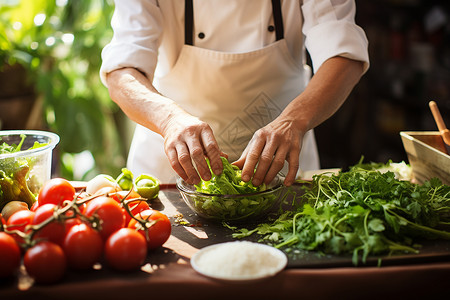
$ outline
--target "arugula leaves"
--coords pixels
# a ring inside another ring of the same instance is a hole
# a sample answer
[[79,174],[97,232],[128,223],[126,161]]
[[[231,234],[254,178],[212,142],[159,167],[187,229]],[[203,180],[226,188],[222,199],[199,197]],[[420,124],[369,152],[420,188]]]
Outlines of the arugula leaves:
[[304,182],[302,195],[297,199],[300,204],[291,211],[286,211],[272,223],[260,224],[253,230],[243,229],[238,230],[232,235],[238,239],[255,233],[261,235],[261,240],[272,244],[278,248],[311,250],[334,254],[342,254],[349,253],[353,255],[353,262],[356,266],[360,259],[365,263],[369,255],[397,253],[401,252],[418,253],[415,240],[419,238],[436,239],[450,239],[449,227],[450,223],[450,186],[443,184],[437,177],[419,186],[409,181],[396,179],[393,171],[380,172],[378,164],[364,164],[360,162],[347,171],[336,174],[328,174],[314,175],[312,182]]

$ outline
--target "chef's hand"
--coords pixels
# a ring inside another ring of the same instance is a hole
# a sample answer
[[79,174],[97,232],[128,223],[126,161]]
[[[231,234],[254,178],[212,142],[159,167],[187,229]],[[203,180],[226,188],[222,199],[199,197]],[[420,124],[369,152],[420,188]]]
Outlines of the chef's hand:
[[220,156],[227,156],[220,151],[218,144],[209,125],[195,117],[186,113],[178,113],[178,115],[171,117],[164,126],[163,132],[165,152],[169,160],[172,167],[179,176],[189,184],[197,184],[200,180],[199,174],[203,180],[211,180],[211,173],[205,159],[209,159],[213,172],[218,175],[222,173],[223,167]]
[[289,162],[289,168],[284,183],[286,186],[290,186],[294,182],[299,166],[299,158],[304,132],[297,128],[292,120],[279,117],[264,127],[255,132],[255,133],[239,159],[232,163],[242,169],[242,179],[247,182],[251,179],[253,184],[257,186],[264,182],[267,184],[273,180],[279,171],[283,168],[285,161]]

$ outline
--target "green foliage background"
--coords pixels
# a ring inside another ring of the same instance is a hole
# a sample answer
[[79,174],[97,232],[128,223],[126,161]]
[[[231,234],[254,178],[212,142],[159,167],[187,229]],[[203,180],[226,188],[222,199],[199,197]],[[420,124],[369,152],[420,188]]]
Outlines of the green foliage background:
[[[110,21],[113,11],[113,2],[108,0],[0,0],[0,69],[20,63],[27,71],[28,79],[35,88],[37,95],[43,97],[43,122],[48,130],[58,133],[62,139],[58,146],[59,160],[58,175],[73,180],[88,179],[101,172],[114,175],[120,173],[120,168],[124,166],[126,147],[121,141],[121,113],[117,106],[111,101],[107,89],[100,83],[99,70],[101,63],[101,50],[110,40],[112,36]],[[81,178],[74,178],[74,158],[76,154],[88,150],[95,159],[94,167],[83,174]]]

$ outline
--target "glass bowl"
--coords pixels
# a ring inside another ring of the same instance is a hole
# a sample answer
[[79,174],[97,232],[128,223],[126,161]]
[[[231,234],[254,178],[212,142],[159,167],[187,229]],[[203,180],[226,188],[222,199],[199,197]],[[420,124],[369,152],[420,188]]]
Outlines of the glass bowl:
[[[29,191],[36,195],[39,191],[43,184],[51,178],[52,156],[52,151],[59,142],[60,138],[57,134],[49,132],[34,130],[6,130],[0,132],[0,145],[6,144],[11,145],[19,145],[22,139],[22,135],[26,135],[24,141],[21,147],[22,151],[10,153],[0,154],[0,178],[5,180],[5,176],[20,181],[25,180]],[[46,145],[34,149],[30,149],[36,142],[41,143],[45,143]],[[15,199],[2,199],[7,202]]]
[[195,185],[187,184],[182,178],[178,177],[176,185],[183,199],[189,208],[201,217],[208,219],[220,221],[244,221],[257,220],[267,216],[267,214],[273,211],[281,205],[282,198],[282,192],[284,188],[282,174],[278,174],[266,188],[264,191],[257,192],[250,194],[242,194],[222,195],[202,193],[197,191]]

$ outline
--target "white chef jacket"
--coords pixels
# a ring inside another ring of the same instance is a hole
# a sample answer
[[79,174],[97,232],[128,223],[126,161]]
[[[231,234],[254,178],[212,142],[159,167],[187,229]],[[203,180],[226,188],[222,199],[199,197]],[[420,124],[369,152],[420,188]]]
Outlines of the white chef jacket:
[[[120,68],[131,67],[140,70],[152,81],[155,71],[161,76],[167,74],[174,65],[184,44],[184,0],[115,0],[115,10],[112,20],[112,26],[114,33],[112,40],[102,51],[101,81],[106,85],[105,77],[107,73]],[[353,0],[285,0],[281,2],[284,27],[284,36],[291,54],[296,61],[305,61],[305,45],[310,55],[313,69],[315,72],[324,61],[336,55],[364,62],[364,72],[369,68],[368,42],[364,31],[354,23],[355,4]],[[273,24],[271,0],[194,0],[194,43],[197,47],[226,52],[240,52],[253,51],[275,42],[275,31],[269,31],[268,26]],[[198,33],[203,33],[204,37],[200,38]]]
[[[106,73],[122,67],[132,67],[140,70],[151,80],[163,77],[171,71],[177,60],[184,43],[184,0],[147,1],[141,0],[124,1],[116,0],[116,9],[112,21],[114,36],[110,44],[106,46],[102,54],[103,60],[101,74],[104,84]],[[364,62],[364,72],[368,67],[367,40],[362,29],[354,23],[355,6],[353,1],[303,1],[286,0],[281,2],[286,44],[294,61],[300,65],[305,62],[305,44],[311,54],[314,70],[317,70],[326,59],[338,55]],[[194,2],[194,43],[196,47],[227,53],[244,53],[260,49],[275,42],[275,31],[268,30],[273,23],[271,0],[200,0]],[[308,165],[318,167],[317,158],[311,161]],[[305,82],[310,78],[304,78]]]

